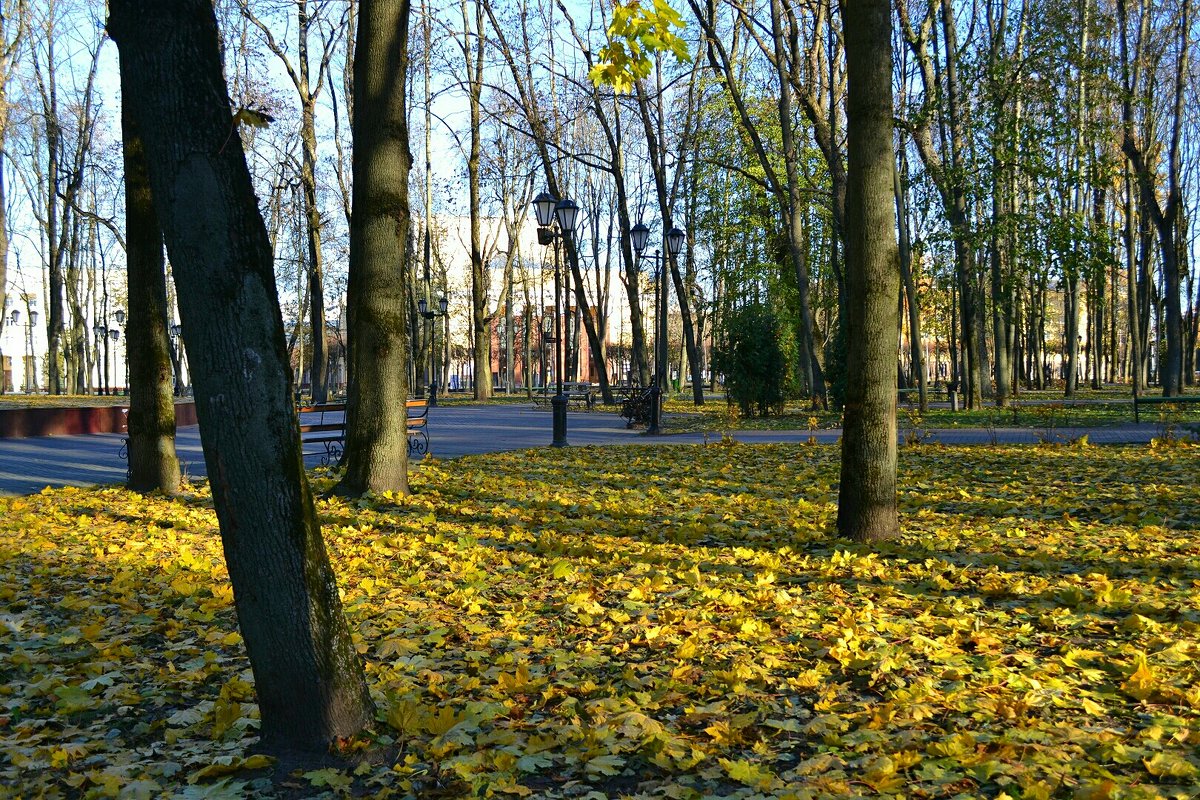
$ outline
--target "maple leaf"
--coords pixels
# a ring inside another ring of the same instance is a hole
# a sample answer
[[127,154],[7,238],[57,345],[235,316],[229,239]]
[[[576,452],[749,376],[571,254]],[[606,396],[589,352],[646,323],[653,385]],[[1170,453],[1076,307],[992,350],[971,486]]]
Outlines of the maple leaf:
[[266,128],[275,121],[274,117],[261,110],[246,107],[242,107],[233,115],[233,124],[245,124],[257,128]]

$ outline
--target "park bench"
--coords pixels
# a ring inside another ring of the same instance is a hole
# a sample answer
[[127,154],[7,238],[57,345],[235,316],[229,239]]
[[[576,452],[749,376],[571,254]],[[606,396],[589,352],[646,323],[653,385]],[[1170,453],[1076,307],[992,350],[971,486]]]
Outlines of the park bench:
[[[898,404],[904,404],[910,411],[918,405],[920,392],[917,386],[898,388],[897,393]],[[926,388],[926,401],[947,401],[949,396],[946,386],[930,384]]]
[[[303,406],[297,409],[300,416],[300,431],[304,456],[320,456],[322,465],[336,464],[344,453],[345,419],[345,403],[329,403],[317,405]],[[406,431],[409,454],[423,455],[428,452],[429,440],[427,421],[428,404],[426,399],[408,399],[406,403],[407,418]]]
[[1192,395],[1169,397],[1165,397],[1158,395],[1153,396],[1136,396],[1133,398],[1134,418],[1136,423],[1140,422],[1140,407],[1144,405],[1154,405],[1167,406],[1200,403],[1200,395]]
[[[595,406],[595,393],[590,384],[581,382],[579,383],[563,383],[563,393],[567,399],[569,408],[573,407],[579,410],[592,411]],[[533,394],[534,408],[552,408],[552,398],[557,394],[557,388],[554,384],[541,389]]]
[[631,428],[638,424],[649,425],[653,411],[654,395],[652,388],[636,389],[623,400],[620,416],[627,420],[626,427]]
[[428,401],[422,397],[421,399],[410,399],[406,401],[407,420],[406,427],[409,454],[423,455],[428,452],[429,445],[428,426]]
[[322,465],[328,466],[339,462],[344,451],[345,421],[345,403],[326,403],[314,405],[302,406],[297,408],[303,457],[320,456]]

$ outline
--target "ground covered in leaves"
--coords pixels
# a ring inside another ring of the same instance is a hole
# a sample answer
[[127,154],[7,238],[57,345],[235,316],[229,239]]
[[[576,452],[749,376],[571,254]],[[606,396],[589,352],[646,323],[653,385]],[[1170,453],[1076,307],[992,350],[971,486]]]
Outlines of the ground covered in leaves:
[[[1131,397],[1115,398],[1108,394],[1094,393],[1073,402],[1041,395],[1033,397],[1025,396],[1002,409],[989,404],[973,409],[951,410],[944,399],[933,398],[926,414],[920,414],[915,402],[899,403],[899,422],[902,432],[965,428],[987,430],[1018,428],[1030,429],[1043,441],[1054,443],[1077,437],[1074,429],[1134,424],[1134,417]],[[689,396],[675,395],[666,401],[664,427],[667,433],[686,433],[741,430],[818,430],[842,428],[841,411],[814,409],[803,403],[789,403],[780,412],[765,416],[742,416],[721,397],[710,397],[704,406],[695,406]],[[1180,403],[1151,406],[1142,410],[1140,421],[1187,436],[1200,428],[1200,405]]]
[[905,448],[900,456],[904,538],[874,549],[831,538],[838,473],[835,447],[718,445],[551,450],[426,463],[413,472],[413,496],[320,502],[325,530],[379,714],[373,739],[347,745],[390,754],[385,762],[283,772],[254,750],[257,715],[212,511],[203,490],[177,501],[137,497],[121,490],[61,490],[0,502],[0,788],[24,797],[468,796],[603,797],[1195,797],[1200,791],[1200,450],[1190,444],[1167,448]]

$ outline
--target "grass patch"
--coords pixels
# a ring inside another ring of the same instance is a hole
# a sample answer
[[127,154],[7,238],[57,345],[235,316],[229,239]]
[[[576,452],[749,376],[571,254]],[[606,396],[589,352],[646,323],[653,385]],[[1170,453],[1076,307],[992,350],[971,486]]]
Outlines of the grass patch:
[[0,396],[0,409],[55,408],[104,407],[129,405],[129,396],[117,395],[27,395],[5,394]]
[[250,755],[257,716],[212,512],[203,489],[179,501],[142,497],[117,489],[64,489],[0,502],[0,671],[0,783],[24,796],[270,796],[273,792],[442,797],[468,795],[698,797],[1192,797],[1200,790],[1200,503],[1196,448],[911,447],[901,451],[902,539],[872,549],[832,538],[838,464],[836,447],[722,445],[541,450],[424,463],[413,475],[413,496],[321,501],[318,508],[379,714],[374,743],[398,751],[395,762],[344,772],[329,767],[270,779],[270,764]]

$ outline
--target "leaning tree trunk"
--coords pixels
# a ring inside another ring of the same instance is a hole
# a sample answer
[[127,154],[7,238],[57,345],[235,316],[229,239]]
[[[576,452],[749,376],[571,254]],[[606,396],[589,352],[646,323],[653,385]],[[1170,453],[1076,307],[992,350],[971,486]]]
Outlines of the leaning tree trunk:
[[175,446],[175,415],[172,381],[172,364],[167,327],[167,303],[162,234],[154,206],[141,138],[128,106],[127,96],[123,96],[122,135],[125,177],[128,304],[127,348],[131,380],[128,425],[129,488],[137,492],[159,491],[172,494],[179,490],[180,472]]
[[269,749],[325,754],[334,740],[361,732],[373,719],[373,706],[343,612],[301,459],[297,420],[289,390],[291,379],[269,239],[258,208],[222,72],[214,11],[208,0],[112,0],[108,30],[119,47],[123,93],[142,134],[155,204],[173,267],[193,375],[203,448],[241,631],[255,678],[263,745]]
[[406,122],[406,89],[409,0],[378,0],[359,9],[354,74],[353,212],[351,218],[348,296],[349,336],[348,358],[354,378],[349,387],[346,437],[346,472],[338,489],[348,493],[407,491],[406,398],[409,390],[406,285],[410,252],[406,245],[411,225],[408,185],[411,160]]
[[885,539],[898,535],[896,488],[897,430],[896,425],[896,363],[898,319],[897,298],[900,286],[893,187],[894,172],[892,81],[891,15],[889,0],[843,0],[847,73],[848,167],[846,247],[847,313],[847,383],[837,526],[840,535],[862,541]]

